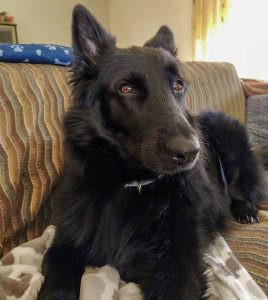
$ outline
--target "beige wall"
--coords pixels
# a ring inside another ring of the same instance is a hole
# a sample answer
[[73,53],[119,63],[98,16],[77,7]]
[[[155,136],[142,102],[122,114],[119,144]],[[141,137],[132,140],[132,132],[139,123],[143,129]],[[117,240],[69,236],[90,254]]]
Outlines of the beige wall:
[[18,25],[18,34],[20,43],[48,43],[66,45],[71,45],[71,14],[73,6],[78,3],[84,4],[99,20],[104,26],[117,36],[118,45],[122,47],[133,45],[141,45],[156,32],[161,25],[166,24],[173,30],[179,50],[180,57],[184,60],[192,60],[192,41],[191,26],[192,0],[0,0],[0,11],[6,10],[15,17],[15,21]]
[[179,54],[182,60],[192,60],[192,0],[108,0],[109,8],[109,19],[110,31],[117,36],[118,45],[123,47],[135,44],[137,45],[141,45],[150,37],[155,34],[159,27],[164,24],[168,25],[174,32],[176,41],[178,46]]
[[108,27],[108,9],[107,0],[0,0],[0,11],[6,11],[15,17],[15,22],[18,26],[18,35],[20,43],[48,43],[66,45],[70,45],[71,41],[71,15],[73,6],[78,3],[83,4],[93,12],[104,25]]

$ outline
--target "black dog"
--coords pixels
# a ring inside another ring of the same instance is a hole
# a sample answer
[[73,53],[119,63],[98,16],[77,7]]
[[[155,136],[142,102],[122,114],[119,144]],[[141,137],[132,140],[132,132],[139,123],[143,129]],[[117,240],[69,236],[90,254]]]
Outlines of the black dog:
[[45,281],[38,299],[78,299],[81,276],[86,265],[101,267],[109,263],[118,270],[122,279],[139,284],[145,299],[185,300],[200,299],[206,287],[203,273],[202,256],[208,244],[212,242],[216,232],[223,228],[229,205],[235,217],[242,222],[254,223],[258,221],[256,206],[263,195],[262,171],[251,151],[244,126],[222,113],[206,113],[197,117],[192,116],[183,108],[183,97],[187,86],[180,73],[180,65],[176,58],[176,49],[171,31],[165,26],[161,27],[157,34],[142,47],[120,49],[115,46],[115,39],[107,33],[89,12],[81,6],[77,6],[73,13],[73,43],[75,60],[72,67],[73,107],[67,114],[64,121],[65,135],[65,155],[64,170],[55,195],[55,215],[57,219],[57,232],[53,243],[45,256],[43,266]]

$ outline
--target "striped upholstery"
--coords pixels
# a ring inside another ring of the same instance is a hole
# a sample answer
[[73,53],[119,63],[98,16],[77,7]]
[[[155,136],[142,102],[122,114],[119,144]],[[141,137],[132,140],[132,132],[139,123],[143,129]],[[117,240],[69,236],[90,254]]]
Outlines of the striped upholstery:
[[47,198],[52,185],[60,171],[62,164],[62,139],[61,116],[70,103],[70,93],[67,83],[67,75],[66,68],[55,66],[22,64],[0,63],[0,179],[0,216],[1,220],[0,227],[0,244],[3,244],[34,219],[39,212],[42,202]]
[[189,89],[185,101],[186,107],[195,113],[205,110],[216,110],[223,111],[238,119],[243,123],[245,120],[245,96],[236,71],[233,65],[227,63],[195,62],[187,62],[182,64],[182,68],[184,77],[189,83]]
[[42,235],[47,226],[51,224],[51,215],[52,211],[51,209],[50,202],[46,200],[43,206],[38,214],[34,219],[34,220],[27,225],[26,225],[24,229],[18,232],[11,238],[6,241],[0,254],[0,257],[5,254],[12,249],[23,243],[36,238]]
[[[60,171],[62,167],[62,137],[61,119],[63,112],[70,106],[70,90],[67,85],[67,69],[59,66],[0,63],[0,219],[0,251],[2,246],[5,252],[25,241],[39,236],[50,220],[51,209],[47,199],[52,185]],[[188,62],[182,64],[183,72],[189,83],[189,89],[185,105],[196,113],[203,109],[222,110],[243,121],[245,117],[245,98],[234,67],[227,63],[221,63]],[[250,226],[230,223],[230,230],[225,237],[237,256],[267,293],[268,291],[268,252],[268,218],[263,215],[261,224]],[[268,204],[262,208],[268,210]]]
[[228,227],[229,227],[224,236],[228,244],[235,254],[238,259],[259,285],[268,296],[268,206],[267,208],[268,201],[266,201],[261,210],[259,216],[260,220],[260,224],[248,225],[240,224],[236,222],[230,222]]

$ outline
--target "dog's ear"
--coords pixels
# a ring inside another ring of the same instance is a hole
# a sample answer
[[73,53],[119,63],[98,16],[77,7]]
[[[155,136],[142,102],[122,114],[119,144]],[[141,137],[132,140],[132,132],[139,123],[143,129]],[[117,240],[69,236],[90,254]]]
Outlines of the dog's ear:
[[72,24],[72,40],[74,56],[85,59],[90,63],[94,63],[94,58],[95,56],[112,47],[115,47],[115,38],[103,28],[93,15],[82,5],[78,5],[73,9]]
[[161,26],[155,36],[154,36],[143,45],[146,47],[162,48],[164,49],[171,53],[172,55],[176,56],[177,54],[177,50],[174,39],[174,36],[172,32],[168,27],[164,25],[165,26]]

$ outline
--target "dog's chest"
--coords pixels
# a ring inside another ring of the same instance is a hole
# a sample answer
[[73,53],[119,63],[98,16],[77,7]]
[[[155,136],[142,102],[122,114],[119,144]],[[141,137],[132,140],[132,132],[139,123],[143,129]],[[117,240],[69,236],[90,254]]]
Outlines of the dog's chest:
[[159,264],[163,258],[167,261],[169,258],[173,260],[176,255],[176,251],[184,240],[194,239],[196,224],[196,218],[194,218],[194,208],[185,196],[181,193],[172,189],[167,190],[153,189],[150,187],[144,187],[140,190],[135,187],[126,189],[117,194],[118,199],[110,202],[105,209],[99,225],[98,235],[95,238],[99,241],[94,243],[103,249],[96,248],[92,256],[98,257],[97,261],[114,264],[123,272],[125,266],[132,265],[139,256],[139,264],[143,261],[144,267],[148,265],[148,261],[154,261],[154,264]]

